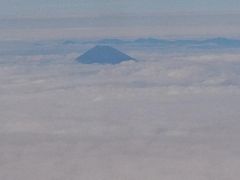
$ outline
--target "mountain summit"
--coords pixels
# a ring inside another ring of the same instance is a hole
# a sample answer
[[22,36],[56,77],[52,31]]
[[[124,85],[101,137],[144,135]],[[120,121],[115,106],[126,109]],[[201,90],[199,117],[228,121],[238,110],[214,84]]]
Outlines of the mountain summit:
[[76,59],[79,62],[85,64],[91,64],[95,63],[102,64],[117,64],[123,62],[123,61],[134,60],[133,58],[127,55],[116,49],[109,46],[100,46],[98,45],[91,49],[86,52],[82,55]]

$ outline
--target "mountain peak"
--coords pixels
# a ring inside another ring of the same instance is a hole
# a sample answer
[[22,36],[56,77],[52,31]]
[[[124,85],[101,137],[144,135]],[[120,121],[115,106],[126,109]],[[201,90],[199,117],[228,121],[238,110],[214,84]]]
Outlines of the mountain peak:
[[78,62],[85,64],[91,64],[95,63],[102,64],[117,64],[123,62],[123,61],[134,60],[133,58],[112,47],[110,46],[102,45],[98,45],[89,50],[79,57],[77,59]]

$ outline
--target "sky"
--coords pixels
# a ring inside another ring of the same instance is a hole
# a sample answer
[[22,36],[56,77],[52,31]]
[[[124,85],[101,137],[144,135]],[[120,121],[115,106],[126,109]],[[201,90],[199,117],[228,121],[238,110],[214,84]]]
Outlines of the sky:
[[85,16],[107,14],[139,14],[141,15],[151,13],[158,13],[181,12],[191,12],[214,13],[218,12],[226,13],[239,12],[240,6],[240,2],[237,0],[181,0],[140,0],[122,0],[120,1],[112,0],[50,0],[0,0],[0,17],[57,17],[80,16]]
[[166,1],[160,0],[123,0],[119,1],[107,0],[42,0],[37,1],[29,0],[0,0],[0,38],[3,40],[19,40],[57,39],[62,38],[67,39],[81,38],[79,39],[124,38],[155,37],[160,38],[195,38],[223,36],[226,37],[240,37],[240,25],[239,21],[240,15],[240,1],[236,0],[181,0],[170,0]]

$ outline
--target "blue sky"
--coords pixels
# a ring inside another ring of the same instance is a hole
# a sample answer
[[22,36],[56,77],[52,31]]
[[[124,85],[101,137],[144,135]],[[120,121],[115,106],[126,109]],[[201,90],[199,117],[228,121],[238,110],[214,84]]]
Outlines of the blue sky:
[[239,12],[240,8],[240,0],[120,0],[54,0],[0,0],[0,17],[4,18],[7,17],[56,17],[83,16],[117,14],[141,14],[162,13],[181,12],[216,13],[233,13]]

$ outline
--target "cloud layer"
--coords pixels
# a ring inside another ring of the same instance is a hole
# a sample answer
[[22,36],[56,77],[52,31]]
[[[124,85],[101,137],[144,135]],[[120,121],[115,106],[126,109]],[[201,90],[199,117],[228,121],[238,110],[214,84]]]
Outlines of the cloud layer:
[[135,180],[156,179],[177,180],[236,179],[239,175],[239,122],[240,82],[239,75],[240,55],[236,52],[184,52],[160,53],[156,51],[141,51],[135,50],[128,53],[137,58],[138,62],[127,62],[117,65],[84,65],[76,63],[75,59],[79,54],[55,55],[37,55],[1,56],[0,61],[0,99],[1,103],[0,114],[0,179],[11,180],[16,178],[20,180],[31,179],[59,180],[72,179],[104,179]]

